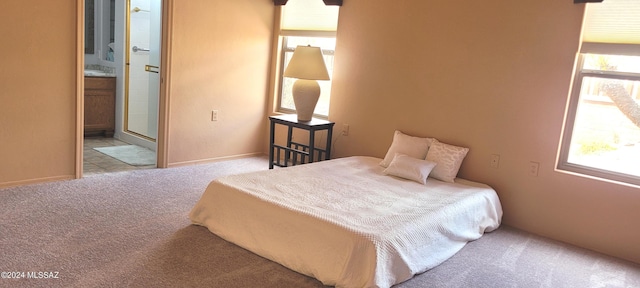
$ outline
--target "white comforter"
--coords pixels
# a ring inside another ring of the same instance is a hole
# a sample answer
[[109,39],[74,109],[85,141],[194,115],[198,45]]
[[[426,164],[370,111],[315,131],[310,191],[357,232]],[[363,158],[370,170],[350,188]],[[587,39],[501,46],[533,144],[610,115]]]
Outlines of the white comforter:
[[349,157],[287,168],[223,177],[212,182],[190,213],[192,223],[203,226],[225,239],[298,272],[314,277],[327,285],[342,287],[389,287],[436,266],[455,254],[469,241],[477,239],[484,233],[496,229],[501,221],[502,209],[496,192],[486,185],[459,179],[454,183],[446,183],[430,178],[425,185],[406,180],[384,175],[383,168],[378,165],[381,159],[369,157]]

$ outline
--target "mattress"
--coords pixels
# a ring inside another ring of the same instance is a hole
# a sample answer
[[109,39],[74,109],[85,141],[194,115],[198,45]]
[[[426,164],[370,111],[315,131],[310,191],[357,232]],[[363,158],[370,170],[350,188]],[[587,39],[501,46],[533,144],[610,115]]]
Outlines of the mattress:
[[448,183],[429,178],[426,185],[403,179],[384,175],[379,158],[355,156],[285,168],[228,176],[212,181],[190,213],[192,224],[206,226],[212,233],[270,260],[277,262],[295,271],[316,278],[324,284],[339,287],[390,287],[438,265],[455,254],[468,242],[479,238],[486,232],[492,231],[500,225],[502,210],[497,193],[490,186],[461,179]]

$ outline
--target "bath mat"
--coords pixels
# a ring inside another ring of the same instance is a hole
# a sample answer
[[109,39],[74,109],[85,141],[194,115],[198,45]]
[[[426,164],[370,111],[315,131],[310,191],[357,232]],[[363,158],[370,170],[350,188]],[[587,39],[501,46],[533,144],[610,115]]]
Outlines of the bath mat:
[[154,165],[156,158],[156,153],[149,149],[134,145],[126,145],[122,146],[98,147],[93,149],[133,166],[139,166]]

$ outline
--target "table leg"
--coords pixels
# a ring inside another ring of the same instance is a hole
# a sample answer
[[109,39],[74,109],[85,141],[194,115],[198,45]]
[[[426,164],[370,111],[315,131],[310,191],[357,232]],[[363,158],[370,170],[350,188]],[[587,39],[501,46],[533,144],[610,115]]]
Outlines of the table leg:
[[270,139],[269,158],[269,169],[273,169],[274,164],[274,139],[275,141],[274,133],[275,123],[274,121],[270,121]]
[[[287,145],[288,149],[285,154],[285,166],[288,166],[289,161],[291,156],[292,150],[292,138],[293,128],[292,126],[288,126]],[[292,163],[292,165],[295,165],[295,163]]]
[[314,129],[310,129],[309,134],[310,137],[309,142],[309,162],[307,163],[312,163],[314,162],[315,146],[314,148],[315,140],[315,131]]
[[329,127],[327,130],[327,138],[325,152],[326,150],[325,160],[330,160],[331,158],[331,153],[332,135],[332,127]]

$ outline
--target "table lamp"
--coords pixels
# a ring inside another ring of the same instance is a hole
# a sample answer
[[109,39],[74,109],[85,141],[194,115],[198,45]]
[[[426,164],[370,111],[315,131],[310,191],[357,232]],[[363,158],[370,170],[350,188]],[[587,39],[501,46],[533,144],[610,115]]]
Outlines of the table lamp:
[[297,111],[298,121],[311,121],[313,113],[321,92],[319,84],[316,80],[330,80],[320,47],[304,46],[297,46],[283,76],[291,78],[297,78],[292,88],[292,93],[296,110]]

